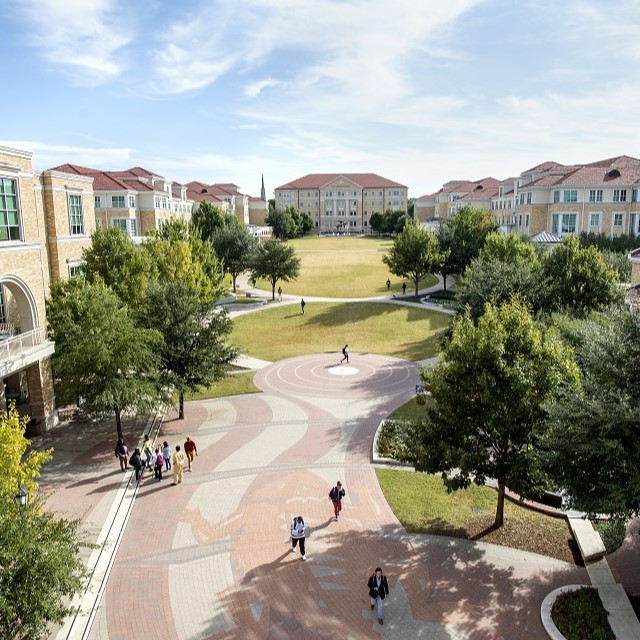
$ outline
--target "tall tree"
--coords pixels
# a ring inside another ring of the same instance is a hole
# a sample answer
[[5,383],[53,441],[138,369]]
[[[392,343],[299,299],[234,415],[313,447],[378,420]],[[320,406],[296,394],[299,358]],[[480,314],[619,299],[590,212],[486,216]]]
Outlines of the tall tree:
[[289,206],[284,209],[278,209],[270,210],[265,218],[265,222],[272,227],[272,233],[275,238],[283,240],[299,234],[301,221],[300,214],[294,206]]
[[255,239],[247,229],[243,227],[227,227],[217,232],[213,239],[213,247],[215,252],[222,264],[224,271],[231,275],[234,294],[236,291],[236,283],[237,275],[249,268],[255,252],[257,244]]
[[547,311],[570,310],[580,313],[585,313],[592,310],[601,310],[611,305],[622,301],[622,293],[617,285],[617,272],[607,264],[599,250],[594,245],[582,249],[579,242],[574,236],[567,236],[560,245],[542,255],[541,264],[540,291],[544,307]]
[[569,506],[593,515],[602,513],[627,518],[640,512],[640,412],[640,391],[637,381],[640,364],[640,311],[623,308],[608,309],[601,317],[595,316],[574,325],[571,342],[576,345],[577,357],[582,373],[582,388],[580,393],[565,392],[549,403],[550,429],[545,441],[545,460],[548,471],[559,487],[565,489]]
[[184,419],[184,393],[190,391],[195,391],[199,386],[211,384],[225,375],[225,367],[236,355],[235,350],[225,344],[224,339],[231,331],[231,323],[226,313],[215,308],[215,302],[201,300],[193,290],[179,282],[158,283],[150,289],[142,321],[146,327],[157,330],[164,338],[160,354],[163,385],[174,388],[179,396],[179,418]]
[[497,225],[489,212],[483,209],[463,207],[441,225],[436,232],[442,252],[447,256],[440,271],[444,279],[444,287],[446,291],[446,280],[448,275],[461,275],[472,261],[477,258],[487,236],[497,230]]
[[300,264],[300,260],[295,254],[295,249],[287,243],[276,239],[270,239],[259,245],[253,259],[251,270],[253,278],[265,278],[271,283],[272,289],[272,300],[275,300],[275,287],[278,281],[288,282],[297,278],[299,274]]
[[147,253],[141,250],[124,231],[117,227],[110,227],[106,230],[98,229],[92,234],[90,247],[83,251],[83,257],[86,262],[85,275],[88,282],[94,283],[100,280],[110,287],[123,302],[133,307],[139,306],[143,301],[146,289],[149,283],[155,276],[154,266]]
[[240,224],[236,217],[232,213],[227,212],[205,200],[202,200],[192,214],[191,221],[192,226],[198,233],[203,240],[212,240],[216,232],[225,227],[236,226]]
[[547,415],[543,403],[562,385],[578,385],[579,374],[571,350],[552,334],[537,327],[526,306],[516,299],[496,307],[489,304],[476,324],[468,314],[454,321],[451,340],[434,370],[421,372],[426,388],[434,401],[427,406],[427,418],[413,428],[412,448],[415,465],[418,469],[441,474],[447,487],[453,490],[466,487],[473,483],[481,485],[490,477],[498,481],[498,496],[494,527],[503,525],[505,490],[507,486],[525,496],[532,495],[542,487],[543,478],[537,448],[545,431]]
[[445,258],[440,252],[438,242],[434,234],[427,229],[420,227],[416,221],[409,221],[401,232],[395,239],[390,251],[381,258],[394,275],[411,280],[415,285],[415,297],[418,298],[419,284],[422,279],[440,269]]
[[57,345],[53,360],[54,370],[62,381],[60,395],[70,402],[82,398],[84,409],[90,413],[110,411],[115,415],[118,437],[122,437],[121,417],[125,411],[147,412],[166,399],[166,395],[159,381],[159,354],[162,337],[158,331],[137,327],[127,308],[111,290],[102,283],[91,284],[79,279],[54,282],[46,306],[50,335]]
[[[35,493],[41,465],[50,459],[51,451],[31,452],[24,458],[29,442],[24,436],[25,421],[20,419],[14,407],[7,413],[0,414],[0,462],[3,472],[0,482],[0,637],[13,640],[37,640],[48,635],[50,622],[60,624],[72,611],[71,600],[82,589],[87,571],[77,551],[85,544],[78,533],[79,521],[68,521],[42,509],[41,501]],[[30,499],[26,506],[18,506],[14,498],[19,485],[29,491]]]

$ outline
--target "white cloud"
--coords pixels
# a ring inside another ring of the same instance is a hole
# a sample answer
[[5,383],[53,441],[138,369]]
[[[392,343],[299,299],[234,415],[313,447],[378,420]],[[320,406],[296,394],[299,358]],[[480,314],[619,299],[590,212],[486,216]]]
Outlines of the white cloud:
[[245,85],[244,91],[244,95],[250,98],[253,98],[259,95],[264,89],[274,87],[280,83],[276,80],[272,79],[265,79]]
[[25,0],[17,5],[17,10],[29,25],[27,42],[41,50],[46,60],[56,65],[60,65],[73,79],[81,83],[97,84],[107,81],[120,74],[123,69],[123,63],[118,57],[119,53],[132,39],[129,25],[119,13],[116,0]]

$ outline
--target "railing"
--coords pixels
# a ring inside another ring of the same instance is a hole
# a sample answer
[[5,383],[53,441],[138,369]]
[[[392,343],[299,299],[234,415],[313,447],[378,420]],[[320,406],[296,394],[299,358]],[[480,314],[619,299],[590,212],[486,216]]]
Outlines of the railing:
[[19,355],[25,350],[36,346],[42,344],[46,341],[46,332],[44,327],[40,327],[33,330],[14,336],[3,339],[4,335],[0,335],[0,361],[12,359]]

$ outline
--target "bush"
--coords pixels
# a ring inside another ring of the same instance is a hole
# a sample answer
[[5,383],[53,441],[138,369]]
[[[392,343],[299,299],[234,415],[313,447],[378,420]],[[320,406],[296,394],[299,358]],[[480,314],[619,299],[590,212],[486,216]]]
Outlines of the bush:
[[593,526],[600,536],[608,554],[613,552],[621,546],[626,536],[626,522],[619,520],[601,520],[593,522]]
[[581,233],[579,237],[579,242],[582,247],[595,246],[602,251],[610,250],[614,252],[627,253],[640,245],[640,239],[633,235],[625,234],[615,237],[611,237],[602,233],[598,234],[594,233]]
[[617,272],[619,281],[623,283],[629,283],[631,280],[631,263],[626,253],[607,250],[603,250],[602,253],[604,259],[607,264]]
[[608,613],[604,608],[596,589],[585,587],[578,590],[562,593],[554,602],[551,613],[551,617],[555,625],[566,640],[583,640],[587,637],[591,640],[615,640],[615,636],[610,627],[608,620]]
[[383,424],[378,437],[376,449],[379,456],[399,461],[406,460],[408,453],[408,448],[406,442],[406,427],[408,423],[404,421],[392,420],[386,420]]
[[441,290],[443,291],[437,291],[429,295],[429,299],[440,300],[445,300],[449,301],[451,300],[455,300],[457,294],[453,291],[447,291]]

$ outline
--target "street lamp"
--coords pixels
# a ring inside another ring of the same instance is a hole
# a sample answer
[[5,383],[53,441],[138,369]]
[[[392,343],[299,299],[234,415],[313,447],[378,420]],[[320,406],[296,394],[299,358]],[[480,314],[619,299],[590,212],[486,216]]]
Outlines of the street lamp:
[[29,496],[28,492],[23,486],[19,486],[18,492],[15,496],[15,500],[20,507],[24,507],[28,505]]

